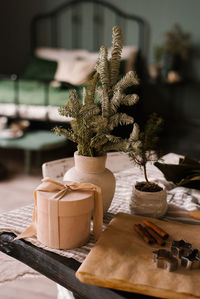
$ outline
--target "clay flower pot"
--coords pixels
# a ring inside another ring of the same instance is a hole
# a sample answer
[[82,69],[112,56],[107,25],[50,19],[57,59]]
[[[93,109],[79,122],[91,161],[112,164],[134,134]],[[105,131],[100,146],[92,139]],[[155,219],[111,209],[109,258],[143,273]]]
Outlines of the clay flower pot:
[[114,195],[115,189],[115,178],[112,172],[105,167],[106,160],[107,156],[93,157],[78,155],[78,152],[74,152],[74,158],[75,166],[68,170],[65,174],[63,179],[64,181],[83,182],[91,183],[101,187],[102,192],[103,206],[103,212],[105,213],[109,208],[111,204]]
[[132,196],[130,204],[131,213],[141,215],[154,218],[159,218],[165,215],[166,211],[167,211],[168,205],[166,200],[167,194],[165,189],[160,190],[162,191],[152,192],[147,192],[138,190],[134,185],[133,189]]

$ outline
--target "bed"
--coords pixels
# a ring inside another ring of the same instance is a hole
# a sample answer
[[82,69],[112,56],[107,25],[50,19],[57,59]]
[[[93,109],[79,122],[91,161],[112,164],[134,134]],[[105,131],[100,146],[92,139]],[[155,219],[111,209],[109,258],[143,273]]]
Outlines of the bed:
[[121,70],[121,74],[132,68],[136,69],[140,78],[145,77],[145,72],[143,67],[145,24],[143,19],[138,16],[131,14],[127,14],[115,6],[106,1],[92,0],[74,0],[65,2],[48,13],[36,15],[31,22],[30,31],[31,54],[29,62],[22,75],[0,76],[0,114],[8,117],[56,121],[69,121],[58,115],[57,107],[65,104],[70,89],[75,88],[81,96],[83,86],[92,73],[98,54],[99,47],[104,44],[109,48],[111,45],[112,26],[118,25],[122,28],[124,39],[124,51],[122,55]]

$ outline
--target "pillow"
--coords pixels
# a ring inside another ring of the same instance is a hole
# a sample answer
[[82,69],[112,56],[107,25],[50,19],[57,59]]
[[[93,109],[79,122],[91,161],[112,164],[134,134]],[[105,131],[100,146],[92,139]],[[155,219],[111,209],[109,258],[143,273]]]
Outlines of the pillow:
[[81,85],[88,81],[91,75],[94,71],[94,66],[95,68],[96,61],[91,60],[87,59],[82,59],[84,60],[70,60],[72,61],[66,60],[62,60],[58,61],[58,65],[55,76],[54,78],[59,81],[67,82],[73,85]]
[[23,77],[29,79],[40,79],[53,80],[56,72],[57,67],[57,63],[56,61],[52,61],[39,58],[33,56],[30,61],[24,72]]
[[37,48],[35,52],[36,56],[44,59],[55,60],[58,62],[57,67],[54,79],[58,81],[65,82],[69,83],[73,85],[80,85],[86,82],[90,77],[94,70],[96,62],[96,57],[90,56],[90,53],[86,50],[79,49],[73,50],[67,50],[60,48],[47,48]]
[[35,56],[39,58],[52,61],[69,60],[75,60],[87,58],[88,58],[89,51],[82,49],[66,50],[68,49],[58,48],[40,47],[35,50]]
[[[90,77],[94,70],[95,65],[99,54],[96,52],[90,52],[86,50],[80,49],[72,50],[68,50],[61,48],[54,48],[42,47],[35,50],[35,56],[39,57],[41,60],[45,59],[48,61],[57,62],[57,68],[55,73],[54,79],[63,82],[67,82],[73,85],[80,85],[85,83]],[[137,54],[137,48],[133,46],[124,46],[121,54],[122,61],[120,65],[120,75],[124,74],[129,71],[132,70],[136,60]],[[108,57],[110,57],[112,49],[110,47],[108,50]]]

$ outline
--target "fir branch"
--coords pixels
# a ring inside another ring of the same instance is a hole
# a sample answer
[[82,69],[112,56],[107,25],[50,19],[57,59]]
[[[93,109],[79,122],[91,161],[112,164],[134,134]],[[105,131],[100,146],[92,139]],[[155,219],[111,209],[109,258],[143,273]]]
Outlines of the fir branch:
[[[103,46],[101,47],[96,67],[96,72],[88,83],[87,87],[83,89],[83,105],[81,102],[76,91],[74,90],[70,92],[69,100],[65,106],[59,109],[59,113],[64,116],[69,116],[73,118],[71,122],[71,130],[56,127],[55,132],[59,135],[63,135],[78,144],[78,154],[86,156],[98,156],[104,154],[109,150],[126,151],[130,145],[133,149],[135,145],[133,141],[118,137],[111,134],[112,130],[119,125],[124,125],[131,124],[134,122],[133,118],[124,113],[118,113],[117,109],[121,104],[128,105],[132,105],[136,103],[138,99],[137,94],[127,95],[122,91],[131,85],[138,84],[138,80],[136,75],[134,72],[130,72],[125,76],[116,84],[118,75],[122,46],[122,41],[121,30],[117,27],[113,27],[113,34],[112,53],[110,63],[110,74],[109,69],[107,48]],[[96,91],[100,101],[100,105],[95,102]],[[98,81],[100,81],[100,87]]]
[[58,113],[62,116],[74,118],[76,117],[76,115],[72,107],[68,105],[68,103],[64,106],[62,106],[58,108]]
[[114,25],[113,30],[112,49],[110,63],[110,84],[111,88],[114,86],[117,81],[119,73],[120,62],[121,58],[122,48],[122,33],[120,28]]
[[116,143],[110,142],[108,142],[108,143],[104,145],[103,150],[105,153],[110,151],[114,151],[112,150],[117,151],[126,152],[127,146],[127,140],[122,139]]
[[81,110],[82,105],[81,101],[78,96],[77,92],[74,88],[74,90],[70,90],[69,95],[69,101],[68,103],[69,107],[71,106],[73,110],[75,115],[78,116],[79,112],[80,108]]
[[137,85],[139,84],[139,80],[137,76],[136,72],[132,71],[130,71],[115,85],[114,90],[115,92],[118,89],[123,90],[133,85]]
[[109,88],[110,88],[109,83],[108,63],[107,56],[108,56],[108,52],[106,47],[105,46],[101,46],[99,54],[99,57],[98,62],[96,66],[96,69],[100,76],[100,79],[104,90],[108,92]]
[[122,96],[122,94],[120,90],[121,89],[117,89],[114,93],[112,98],[111,101],[110,106],[110,110],[113,114],[116,113],[118,108],[121,104]]
[[108,119],[100,115],[93,117],[91,117],[90,122],[90,127],[93,131],[94,132],[98,134],[104,134],[104,132],[108,130]]
[[103,45],[100,49],[98,63],[96,67],[98,74],[99,72],[101,83],[102,83],[103,93],[102,102],[101,100],[102,106],[102,114],[104,117],[108,117],[110,113],[109,96],[109,95],[110,86],[109,81],[108,64],[107,55],[108,57],[107,48],[104,46]]
[[117,144],[115,143],[117,143],[121,142],[122,138],[120,137],[109,134],[106,134],[106,137],[109,142]]
[[[146,165],[148,161],[157,161],[159,157],[158,144],[159,138],[158,136],[162,129],[163,125],[163,120],[154,113],[153,113],[149,118],[146,123],[144,130],[144,131],[139,133],[136,123],[134,128],[129,139],[129,146],[128,151],[129,155],[133,162],[143,168],[145,179],[148,184],[149,182],[147,176]],[[139,135],[139,140],[137,140],[138,138],[138,133]]]
[[103,88],[99,86],[98,86],[96,90],[98,98],[102,106],[102,104],[104,100],[103,93]]
[[111,131],[116,127],[119,125],[128,125],[133,123],[134,121],[134,119],[130,116],[124,113],[118,113],[114,114],[114,115],[110,117],[109,125],[107,126],[109,126],[109,130],[111,130]]
[[105,134],[98,134],[92,138],[90,144],[90,146],[95,148],[96,149],[100,148],[100,147],[106,143],[107,143],[108,140]]
[[62,135],[66,137],[68,139],[76,143],[78,142],[78,137],[72,130],[63,128],[61,127],[54,127],[53,130],[55,132],[57,136],[61,136]]
[[130,94],[126,95],[124,93],[121,99],[121,104],[123,105],[130,106],[134,105],[138,102],[139,98],[140,97],[136,94]]
[[117,112],[117,108],[121,105],[131,106],[136,104],[138,102],[139,98],[140,97],[136,94],[131,94],[125,95],[127,94],[122,93],[120,89],[117,89],[114,93],[113,97],[111,101],[111,106],[110,108],[113,113],[115,113]]
[[102,113],[103,117],[107,117],[108,118],[110,114],[110,106],[108,93],[104,90],[103,91],[103,96],[101,104],[102,109]]
[[94,104],[90,104],[82,106],[82,107],[79,112],[79,117],[84,118],[82,119],[87,119],[91,117],[99,114],[100,110],[100,108],[96,105],[93,103]]
[[98,79],[99,74],[96,71],[92,78],[93,79],[89,80],[88,85],[86,89],[86,94],[84,104],[85,102],[85,105],[94,103],[96,87],[97,87]]
[[130,143],[135,142],[137,142],[139,138],[139,134],[140,132],[139,127],[137,123],[134,123],[132,131],[129,138]]

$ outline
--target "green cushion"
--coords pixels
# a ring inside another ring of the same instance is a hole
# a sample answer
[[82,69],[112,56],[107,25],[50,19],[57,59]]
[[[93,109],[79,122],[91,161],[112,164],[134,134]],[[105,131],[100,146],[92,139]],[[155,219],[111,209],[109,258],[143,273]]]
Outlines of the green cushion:
[[[45,97],[46,83],[41,82],[34,80],[19,80],[18,90],[19,100],[19,104],[30,105],[42,105],[42,106],[46,104]],[[69,98],[69,91],[73,87],[67,85],[61,88],[59,87],[54,87],[50,85],[48,86],[49,98],[49,105],[54,106],[60,106],[64,105]],[[0,80],[0,103],[5,103],[9,104],[11,103],[15,103],[15,91],[14,84],[15,82],[10,79],[6,80]],[[76,87],[76,89],[82,97],[82,87]]]
[[55,136],[57,135],[50,131],[41,130],[37,130],[39,131],[32,131],[25,133],[23,137],[14,139],[6,139],[0,138],[0,147],[5,148],[11,148],[29,150],[49,150],[54,148],[58,148],[65,144],[66,140],[67,139],[63,136]]
[[35,57],[32,57],[29,63],[24,72],[23,77],[29,79],[29,78],[34,79],[32,78],[38,79],[42,79],[53,80],[56,70],[57,66],[57,62],[53,61],[46,60]]
[[1,79],[0,82],[0,103],[12,104],[15,103],[15,82],[13,80],[9,79]]

